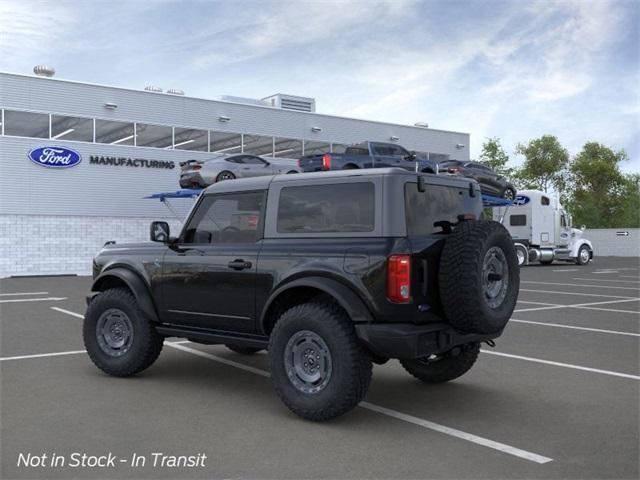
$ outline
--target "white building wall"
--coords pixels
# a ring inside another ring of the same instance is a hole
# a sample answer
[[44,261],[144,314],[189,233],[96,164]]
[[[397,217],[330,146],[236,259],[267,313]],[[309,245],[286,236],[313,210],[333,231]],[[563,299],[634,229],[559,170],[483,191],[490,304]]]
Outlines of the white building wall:
[[[31,215],[0,215],[0,277],[28,275],[67,274],[90,275],[92,271],[92,258],[107,241],[114,240],[118,243],[149,241],[149,222],[160,219],[155,217],[143,218],[68,216]],[[162,218],[170,223],[172,234],[180,232],[181,224],[174,218]]]
[[594,257],[603,256],[640,257],[640,229],[624,228],[616,229],[587,229],[584,234],[584,237],[592,242],[594,249]]

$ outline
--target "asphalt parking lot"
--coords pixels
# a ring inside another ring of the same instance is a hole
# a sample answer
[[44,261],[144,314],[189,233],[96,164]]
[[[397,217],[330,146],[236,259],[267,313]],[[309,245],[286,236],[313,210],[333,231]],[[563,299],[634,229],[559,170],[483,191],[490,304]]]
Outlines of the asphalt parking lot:
[[[325,424],[308,423],[289,412],[279,401],[268,380],[266,353],[246,357],[219,347],[167,341],[159,360],[143,374],[127,379],[110,378],[94,367],[82,349],[81,324],[90,277],[17,278],[0,280],[1,353],[1,478],[512,478],[639,478],[640,332],[640,259],[609,257],[583,267],[565,264],[526,267],[522,269],[520,297],[513,319],[494,349],[484,345],[479,361],[467,375],[445,385],[428,386],[410,377],[395,360],[374,368],[374,378],[365,403],[346,416]],[[17,466],[20,454],[58,456],[68,459],[73,452],[104,456],[110,452],[124,461],[104,467]],[[207,455],[203,466],[184,467],[152,466],[153,452],[171,455]],[[131,455],[146,457],[145,467],[132,465]]]

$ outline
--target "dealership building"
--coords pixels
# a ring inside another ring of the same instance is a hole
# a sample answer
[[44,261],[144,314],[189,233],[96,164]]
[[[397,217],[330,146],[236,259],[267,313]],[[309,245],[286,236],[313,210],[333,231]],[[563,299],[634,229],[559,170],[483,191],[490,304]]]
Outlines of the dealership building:
[[126,242],[147,240],[150,221],[167,220],[176,231],[193,200],[175,200],[173,213],[157,200],[143,198],[155,193],[179,190],[179,163],[190,159],[205,160],[218,153],[248,153],[269,157],[298,158],[303,155],[328,152],[343,152],[346,146],[366,140],[396,143],[408,149],[426,153],[434,160],[469,158],[469,134],[427,128],[425,124],[410,126],[347,118],[316,113],[314,99],[281,94],[258,100],[234,97],[221,97],[214,100],[190,97],[179,90],[163,91],[156,87],[135,90],[51,78],[53,71],[45,67],[35,67],[36,76],[0,73],[0,277],[27,275],[67,274],[90,274],[93,256],[106,241]]

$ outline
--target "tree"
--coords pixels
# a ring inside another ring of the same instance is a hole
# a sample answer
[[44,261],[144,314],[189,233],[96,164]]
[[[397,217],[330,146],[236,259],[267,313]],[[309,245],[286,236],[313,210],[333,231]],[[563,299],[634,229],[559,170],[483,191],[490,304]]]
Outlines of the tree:
[[619,162],[627,160],[627,154],[622,150],[616,152],[606,146],[596,142],[590,142],[585,144],[579,154],[575,156],[570,167],[570,191],[568,207],[573,216],[576,225],[585,224],[592,228],[623,227],[631,227],[640,225],[640,195],[638,191],[638,175],[625,175],[620,171]]
[[487,138],[482,147],[482,151],[479,157],[479,161],[485,165],[491,168],[495,171],[507,177],[511,177],[514,173],[514,169],[506,166],[510,158],[502,146],[499,138],[494,137],[492,138]]
[[542,137],[531,140],[526,144],[518,144],[515,152],[526,157],[522,168],[518,170],[517,175],[520,184],[530,187],[534,187],[546,192],[553,186],[557,191],[561,191],[565,188],[566,182],[566,171],[569,160],[569,154],[567,150],[563,148],[556,137],[551,135],[543,135]]

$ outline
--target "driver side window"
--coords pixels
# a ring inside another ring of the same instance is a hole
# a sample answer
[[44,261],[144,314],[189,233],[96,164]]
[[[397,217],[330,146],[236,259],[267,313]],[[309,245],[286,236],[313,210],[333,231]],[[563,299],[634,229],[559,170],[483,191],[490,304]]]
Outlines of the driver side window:
[[242,193],[211,195],[205,197],[199,205],[184,231],[182,243],[193,244],[251,243],[255,242],[262,237],[262,221],[265,198],[264,192],[247,192]]

